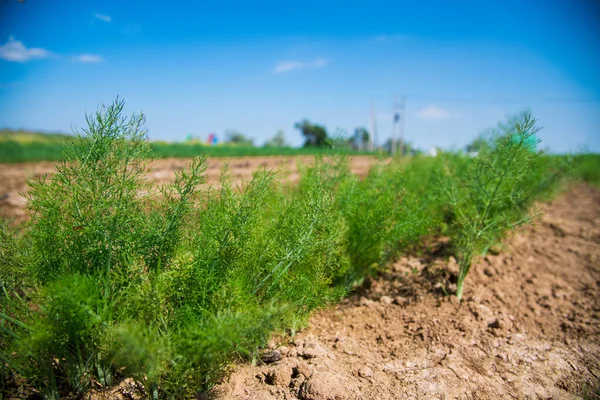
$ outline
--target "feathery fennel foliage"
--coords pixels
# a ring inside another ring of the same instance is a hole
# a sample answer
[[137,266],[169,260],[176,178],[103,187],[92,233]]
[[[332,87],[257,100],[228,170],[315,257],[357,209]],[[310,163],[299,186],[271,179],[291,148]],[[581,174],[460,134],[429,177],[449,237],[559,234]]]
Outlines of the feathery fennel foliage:
[[464,282],[472,265],[474,257],[486,251],[508,231],[530,220],[532,216],[529,209],[533,200],[538,193],[531,185],[530,175],[535,171],[534,167],[539,157],[531,145],[536,133],[541,129],[536,126],[536,121],[528,112],[519,119],[514,121],[507,134],[494,138],[487,151],[482,152],[457,175],[457,179],[446,179],[441,182],[452,214],[449,230],[457,254],[459,269],[456,294],[460,301],[462,297]]
[[[31,275],[33,281],[25,301],[35,305],[14,318],[5,313],[2,324],[11,325],[17,357],[9,361],[48,398],[56,398],[66,386],[78,393],[85,393],[93,379],[105,385],[111,384],[114,371],[110,349],[114,346],[110,333],[111,327],[119,322],[114,318],[121,302],[123,290],[136,280],[154,273],[167,264],[178,241],[181,222],[189,208],[189,199],[198,184],[203,183],[204,160],[194,161],[188,171],[180,172],[174,183],[160,189],[162,197],[152,196],[152,189],[143,178],[148,147],[143,114],[127,118],[122,116],[123,102],[118,99],[113,105],[101,108],[94,116],[87,116],[88,127],[84,131],[87,140],[77,140],[65,147],[66,161],[58,165],[53,175],[32,182],[27,205],[31,218],[25,227],[22,240],[28,244],[23,250],[20,272]],[[19,296],[9,296],[13,302]]]

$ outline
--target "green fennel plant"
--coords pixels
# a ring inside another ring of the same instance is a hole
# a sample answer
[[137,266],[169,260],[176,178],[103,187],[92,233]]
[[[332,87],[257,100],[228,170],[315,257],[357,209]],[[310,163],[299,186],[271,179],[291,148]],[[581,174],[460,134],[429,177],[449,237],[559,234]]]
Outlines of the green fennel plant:
[[[195,160],[188,170],[178,172],[175,182],[156,191],[144,179],[149,148],[146,132],[143,128],[144,116],[122,117],[124,102],[118,99],[111,106],[100,108],[96,114],[87,117],[87,128],[70,144],[65,147],[66,160],[58,165],[52,176],[32,181],[27,203],[30,219],[23,228],[21,243],[29,244],[20,248],[18,268],[9,279],[3,278],[3,287],[15,283],[20,276],[28,276],[29,282],[8,295],[10,302],[20,304],[20,308],[4,309],[1,318],[5,332],[10,332],[13,357],[4,352],[3,357],[48,398],[57,398],[66,386],[78,394],[83,394],[94,380],[108,386],[113,381],[114,371],[112,350],[115,338],[110,333],[113,326],[120,323],[117,318],[125,288],[144,275],[149,276],[168,264],[180,239],[181,222],[190,208],[189,200],[198,184],[203,183],[204,159]],[[19,297],[19,291],[28,293],[26,297]]]
[[451,215],[449,231],[457,256],[459,267],[456,295],[460,301],[463,295],[464,283],[476,256],[486,251],[495,243],[503,237],[506,232],[531,219],[530,206],[537,193],[534,187],[530,186],[530,176],[538,159],[539,154],[530,145],[536,141],[535,134],[541,129],[536,126],[536,121],[529,113],[525,113],[518,119],[513,121],[511,126],[507,128],[507,133],[492,139],[488,151],[481,152],[477,157],[469,161],[466,167],[455,177],[447,176],[441,182]]

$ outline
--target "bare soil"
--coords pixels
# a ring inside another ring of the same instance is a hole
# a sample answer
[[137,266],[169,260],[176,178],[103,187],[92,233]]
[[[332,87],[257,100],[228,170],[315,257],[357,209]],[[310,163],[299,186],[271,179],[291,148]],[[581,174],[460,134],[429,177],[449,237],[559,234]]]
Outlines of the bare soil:
[[464,300],[460,305],[453,296],[446,296],[443,291],[454,283],[457,270],[456,261],[444,254],[444,242],[439,242],[423,257],[405,257],[393,264],[388,274],[370,282],[339,305],[319,312],[310,319],[308,327],[293,338],[285,338],[271,344],[262,366],[240,365],[214,390],[214,397],[225,399],[300,399],[309,400],[342,399],[552,399],[599,398],[600,370],[600,191],[581,184],[541,207],[543,214],[534,225],[524,227],[507,240],[499,254],[483,257],[474,268],[467,279]]
[[[313,156],[268,156],[264,157],[239,157],[213,158],[208,160],[206,175],[208,185],[218,185],[223,167],[228,165],[228,173],[233,181],[237,183],[251,179],[253,171],[262,170],[275,170],[278,174],[278,179],[293,182],[299,179],[299,167],[310,164],[315,161]],[[56,164],[52,162],[39,162],[35,163],[0,164],[0,218],[8,219],[15,225],[27,219],[24,194],[28,189],[28,181],[53,172]],[[174,180],[176,170],[182,169],[189,165],[192,159],[159,159],[150,163],[147,179],[159,183],[169,182]],[[371,156],[352,156],[350,160],[351,171],[361,176],[365,176],[376,158]]]

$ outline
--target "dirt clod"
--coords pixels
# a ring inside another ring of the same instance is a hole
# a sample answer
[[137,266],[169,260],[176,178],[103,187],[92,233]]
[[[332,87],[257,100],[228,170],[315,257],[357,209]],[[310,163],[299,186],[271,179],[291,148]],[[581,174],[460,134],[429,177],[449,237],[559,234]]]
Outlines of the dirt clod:
[[358,375],[363,378],[368,378],[373,376],[373,372],[372,369],[366,366],[361,368],[358,371]]
[[273,351],[268,351],[262,354],[261,356],[261,360],[265,363],[267,364],[274,363],[281,360],[282,359],[282,355],[280,351],[281,350],[271,350]]
[[304,343],[303,347],[299,351],[298,349],[298,354],[302,357],[307,359],[314,358],[322,357],[327,355],[327,351],[321,346],[321,344],[313,340],[311,340]]
[[292,373],[291,369],[286,367],[283,367],[268,371],[265,375],[265,382],[270,385],[275,385],[283,387],[288,387],[291,381]]
[[281,346],[279,349],[280,354],[283,356],[287,356],[289,354],[290,350],[287,346]]
[[309,378],[312,374],[311,368],[310,367],[307,363],[303,361],[299,361],[296,365],[293,370],[293,375],[294,377],[300,375],[304,376],[305,378]]
[[303,383],[298,394],[299,399],[304,400],[340,400],[349,398],[354,390],[353,385],[346,385],[345,379],[332,373],[324,372],[315,375]]
[[131,378],[127,378],[122,381],[116,386],[102,390],[92,390],[86,393],[83,397],[84,400],[121,400],[140,399],[147,398],[146,392],[141,384],[137,383]]

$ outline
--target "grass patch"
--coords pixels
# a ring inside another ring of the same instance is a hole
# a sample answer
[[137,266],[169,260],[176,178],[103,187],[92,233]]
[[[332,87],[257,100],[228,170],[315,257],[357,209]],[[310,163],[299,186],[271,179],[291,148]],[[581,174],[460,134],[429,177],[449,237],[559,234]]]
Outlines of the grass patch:
[[577,155],[575,165],[573,169],[573,175],[578,178],[588,183],[596,186],[600,186],[600,154],[582,154],[578,156]]

